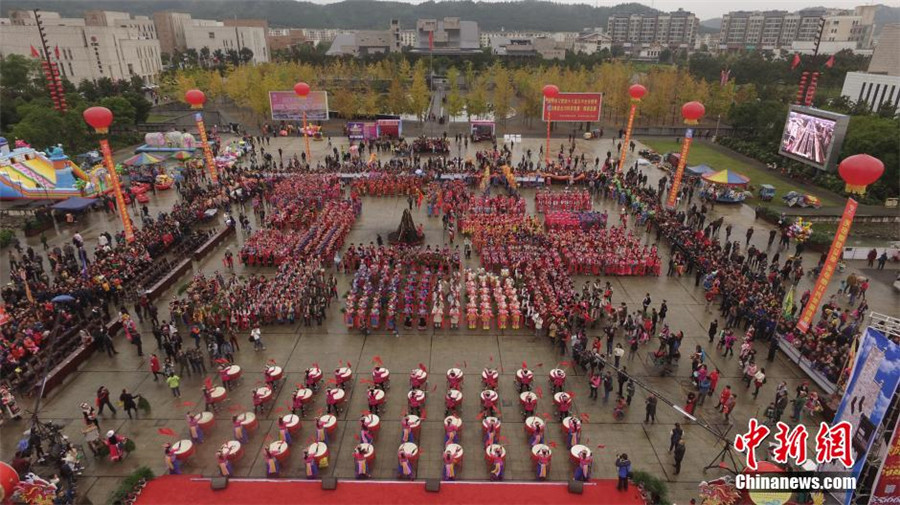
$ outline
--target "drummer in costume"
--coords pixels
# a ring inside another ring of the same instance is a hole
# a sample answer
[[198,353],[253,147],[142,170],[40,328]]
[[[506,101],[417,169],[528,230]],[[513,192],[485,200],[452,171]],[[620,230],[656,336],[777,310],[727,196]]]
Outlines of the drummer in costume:
[[575,470],[574,479],[586,482],[590,481],[592,464],[592,456],[586,451],[581,451],[578,456],[578,462]]
[[531,435],[530,444],[532,447],[538,444],[544,444],[545,427],[544,423],[534,423],[534,430]]
[[502,448],[497,448],[494,453],[490,456],[491,462],[490,479],[493,481],[503,481],[505,470],[505,463],[502,454]]
[[452,481],[456,480],[456,471],[455,467],[456,463],[453,453],[449,450],[445,450],[442,456],[443,462],[443,470],[442,474],[445,481]]
[[367,401],[370,413],[378,414],[379,406],[380,401],[379,400],[377,390],[374,386],[367,389]]
[[237,415],[234,415],[232,419],[233,425],[233,433],[234,439],[242,443],[242,444],[246,444],[248,441],[247,431],[243,425],[243,423],[239,420]]
[[321,418],[316,418],[315,434],[315,438],[316,442],[328,443],[328,433],[326,428],[325,423]]
[[401,450],[398,455],[398,475],[402,478],[410,480],[414,480],[415,477],[412,464],[408,456],[405,451]]
[[264,451],[265,462],[267,477],[271,478],[275,477],[279,477],[281,468],[279,461],[275,457],[271,452],[267,446]]
[[203,430],[200,428],[199,423],[195,416],[190,412],[186,413],[186,417],[189,428],[190,437],[194,443],[203,443]]
[[367,479],[370,477],[366,451],[361,447],[357,447],[354,452],[355,470],[356,480]]
[[547,479],[549,475],[550,464],[551,458],[551,454],[549,450],[545,448],[542,449],[537,452],[536,473],[536,478],[541,481],[543,481]]
[[217,451],[216,455],[217,459],[217,463],[221,476],[226,477],[231,477],[233,474],[233,467],[231,461],[227,457],[222,451]]
[[401,420],[402,433],[401,436],[401,443],[415,443],[415,437],[410,421],[409,416],[404,416]]
[[299,410],[299,415],[302,416],[304,415],[304,411],[305,409],[302,396],[297,393],[301,392],[299,387],[298,389],[294,391],[291,411],[293,414],[297,414]]
[[566,437],[567,444],[569,448],[580,443],[581,425],[581,421],[574,417],[573,416],[570,420]]
[[170,475],[176,475],[181,474],[181,463],[174,453],[172,449],[171,444],[167,443],[164,446],[164,455],[167,468]]
[[360,422],[360,443],[374,444],[374,437],[368,426],[363,418]]
[[445,421],[445,437],[444,444],[445,446],[452,443],[459,443],[459,428],[454,422],[452,418],[448,417]]
[[314,454],[312,454],[306,449],[303,454],[305,466],[306,475],[307,479],[314,479],[318,477],[319,469],[318,463],[316,459]]
[[290,446],[292,442],[292,438],[289,430],[285,422],[283,417],[279,417],[278,421],[279,439],[285,443]]
[[487,424],[484,436],[484,446],[486,447],[497,443],[499,436],[499,427],[497,421],[493,419],[490,419]]

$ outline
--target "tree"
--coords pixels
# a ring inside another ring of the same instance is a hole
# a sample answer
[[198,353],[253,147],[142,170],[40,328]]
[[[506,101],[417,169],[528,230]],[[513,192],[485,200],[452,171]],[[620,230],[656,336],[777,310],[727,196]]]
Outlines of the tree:
[[483,74],[474,78],[474,82],[470,83],[470,90],[466,97],[466,109],[469,120],[474,116],[479,116],[483,115],[489,111],[488,106],[488,102],[486,93],[487,81],[487,77]]
[[409,110],[421,120],[424,120],[428,113],[428,109],[430,104],[430,93],[426,79],[426,72],[424,59],[419,59],[413,69],[412,82],[409,93]]
[[446,74],[450,87],[450,91],[447,97],[446,109],[449,116],[458,116],[462,113],[465,106],[465,100],[460,91],[459,83],[460,73],[456,67],[451,66],[447,71]]
[[511,102],[513,94],[513,90],[508,70],[504,67],[502,63],[498,62],[491,67],[491,73],[493,77],[494,89],[493,88],[492,102],[496,120],[505,123],[507,115],[511,107]]
[[333,99],[330,104],[330,108],[340,116],[346,119],[352,119],[355,115],[358,107],[354,93],[345,88],[340,88],[334,95]]
[[135,126],[136,116],[136,112],[134,106],[125,98],[121,96],[116,97],[108,97],[101,100],[100,105],[109,109],[113,114],[113,128],[124,129]]
[[254,55],[253,51],[245,46],[240,49],[240,60],[243,64],[247,64],[252,62]]
[[144,123],[147,119],[152,108],[152,104],[141,94],[131,91],[123,94],[122,98],[126,99],[131,105],[134,110],[134,118],[135,124]]
[[[76,130],[70,130],[71,123],[66,121],[63,114],[53,109],[40,104],[26,104],[19,107],[19,112],[22,116],[21,120],[12,128],[12,136],[17,139],[22,139],[39,149],[43,149],[47,147],[62,143],[68,152],[77,152],[85,143],[86,130],[82,127],[80,132]],[[71,116],[76,111],[71,111],[66,115]],[[83,124],[79,113],[77,118]]]
[[873,115],[851,117],[849,127],[841,151],[842,158],[857,154],[865,153],[877,158],[883,162],[885,167],[885,172],[879,180],[869,188],[869,192],[877,198],[897,197],[900,192],[897,181],[900,180],[900,145],[897,141],[900,136],[900,119],[892,118],[885,118]]
[[408,100],[400,79],[395,77],[391,82],[388,92],[385,105],[388,113],[397,114],[404,114],[408,109]]

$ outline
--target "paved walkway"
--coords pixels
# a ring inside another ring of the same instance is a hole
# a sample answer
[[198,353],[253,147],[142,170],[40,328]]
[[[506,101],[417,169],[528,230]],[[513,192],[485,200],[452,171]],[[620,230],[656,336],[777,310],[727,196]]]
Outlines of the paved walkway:
[[[536,384],[548,391],[547,372],[569,359],[556,354],[547,342],[527,332],[438,331],[402,332],[399,339],[379,332],[368,336],[348,333],[342,322],[339,303],[333,303],[324,326],[274,326],[262,328],[267,351],[257,353],[245,344],[235,358],[245,371],[243,383],[230,394],[230,402],[220,417],[251,408],[250,390],[262,377],[263,365],[271,357],[286,368],[288,386],[277,395],[275,411],[263,417],[235,471],[240,476],[264,477],[261,447],[278,432],[274,421],[288,403],[293,383],[299,382],[306,367],[317,362],[327,373],[341,361],[351,361],[360,378],[366,378],[376,355],[395,373],[376,449],[378,458],[372,475],[379,479],[392,478],[400,432],[399,420],[405,410],[406,374],[421,362],[431,371],[427,416],[421,435],[420,479],[439,477],[445,370],[456,365],[465,369],[462,445],[469,456],[460,476],[464,479],[487,479],[486,471],[478,456],[481,445],[478,415],[479,372],[487,365],[503,367],[500,391],[504,441],[509,452],[507,478],[531,481],[533,474],[511,374],[524,360],[536,370]],[[137,449],[120,465],[90,458],[79,484],[80,493],[95,503],[104,503],[122,476],[145,464],[158,473],[164,472],[162,445],[174,439],[160,435],[157,430],[167,426],[186,439],[185,412],[202,408],[201,377],[186,377],[182,385],[183,397],[176,401],[162,383],[153,383],[146,357],[140,359],[120,336],[116,357],[96,354],[44,403],[40,418],[63,424],[65,433],[75,442],[82,440],[79,403],[93,400],[97,387],[105,384],[116,397],[121,388],[144,395],[153,406],[150,415],[130,421],[124,413],[102,415],[101,429],[114,429],[136,441]],[[698,481],[719,475],[719,471],[702,472],[722,447],[714,437],[697,426],[685,427],[687,451],[681,475],[675,475],[668,442],[670,428],[682,416],[660,402],[656,424],[643,424],[645,391],[639,390],[624,421],[613,421],[611,404],[589,400],[586,377],[568,367],[577,412],[589,420],[583,429],[587,444],[595,450],[595,477],[615,478],[614,458],[627,451],[636,470],[646,470],[668,481],[673,501],[683,504],[696,495]],[[697,345],[707,346],[706,328],[717,313],[707,308],[701,288],[694,287],[693,278],[603,278],[613,283],[615,304],[624,301],[633,309],[649,292],[656,307],[665,299],[670,308],[667,320],[672,329],[685,331],[684,350],[688,353]],[[731,384],[740,396],[730,437],[746,427],[749,417],[761,417],[779,382],[785,380],[792,391],[806,376],[782,355],[766,366],[768,381],[756,402],[741,385],[737,358],[724,359],[713,351],[709,362],[723,371],[722,385]],[[331,447],[332,462],[325,474],[352,479],[357,415],[365,409],[365,384],[355,384]],[[401,198],[364,198],[363,212],[345,243],[368,243],[396,228],[406,201]],[[683,359],[675,377],[657,378],[643,353],[632,362],[626,362],[629,371],[674,402],[682,404],[690,388],[688,359]],[[230,423],[222,418],[186,468],[186,473],[216,474],[214,452],[230,435]],[[115,217],[96,213],[74,227],[62,227],[50,235],[52,244],[67,242],[78,229],[92,248],[100,231],[119,229]],[[747,226],[755,227],[754,244],[764,247],[769,225],[754,221],[752,208],[719,206],[714,210],[734,225],[733,237],[743,238]],[[559,422],[551,421],[546,433],[556,446],[550,478],[556,481],[572,477]],[[898,296],[887,284],[873,283],[869,295],[872,310],[897,315]],[[220,268],[226,245],[236,252],[244,238],[238,235],[194,267],[196,272],[211,273]],[[415,222],[425,225],[426,242],[435,246],[444,242],[439,218],[427,218],[423,209],[412,212]],[[6,424],[0,436],[3,458],[7,460],[26,425]],[[610,141],[577,141],[577,151],[602,158],[610,148]],[[274,139],[268,151],[283,147],[286,157],[304,148],[300,139]],[[725,431],[724,420],[709,401],[698,411],[701,417]],[[150,212],[169,208],[178,196],[169,191],[151,199]],[[295,477],[302,471],[302,451],[294,450],[284,472]],[[515,146],[515,157],[530,147],[536,154],[544,139],[534,138]],[[296,442],[303,443],[311,437],[312,425],[307,417]],[[548,393],[539,402],[538,412],[554,412]],[[325,142],[313,142],[313,159],[324,157]],[[159,305],[161,318],[166,318],[173,290]],[[607,200],[594,205],[615,215],[617,211]],[[534,211],[533,190],[525,190],[529,211]],[[648,175],[652,185],[663,173],[652,167]],[[346,292],[349,276],[340,275],[340,293]],[[319,395],[312,413],[324,408],[323,395]],[[816,263],[817,253],[805,256],[806,265]],[[801,280],[800,292],[811,286],[811,279]],[[153,338],[145,337],[148,352],[154,351]],[[865,265],[861,262],[851,262],[849,272]],[[239,275],[259,270],[236,267]],[[807,419],[808,426],[816,426],[819,419]],[[37,237],[26,242],[40,248]],[[662,247],[664,261],[668,260],[668,247]],[[465,156],[475,155],[471,144]],[[586,279],[578,278],[578,290]],[[561,140],[553,139],[554,151]]]

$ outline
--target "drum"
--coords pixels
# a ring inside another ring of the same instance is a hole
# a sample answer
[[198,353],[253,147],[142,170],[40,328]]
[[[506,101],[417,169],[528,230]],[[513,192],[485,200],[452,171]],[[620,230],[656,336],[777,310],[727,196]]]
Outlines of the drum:
[[368,443],[362,443],[358,444],[356,448],[357,450],[362,449],[365,455],[365,460],[370,464],[374,463],[375,457],[375,449],[373,445]]
[[410,377],[410,383],[414,385],[419,384],[424,384],[427,380],[428,375],[427,372],[419,368],[411,370]]
[[407,419],[415,437],[418,439],[421,428],[422,421],[420,417],[412,414],[406,416]]
[[309,454],[311,454],[320,468],[327,468],[329,452],[328,446],[322,442],[316,442],[308,446],[307,450]]
[[346,398],[346,392],[342,389],[333,389],[332,392],[336,405],[342,405]]
[[450,423],[458,429],[458,431],[462,429],[463,422],[462,419],[454,415],[450,415],[445,418],[444,423],[445,428],[449,419]]
[[266,378],[266,382],[272,382],[281,380],[283,377],[283,370],[281,366],[267,366],[265,373]]
[[398,458],[400,453],[400,452],[404,452],[407,456],[411,463],[415,463],[419,458],[419,450],[417,445],[413,443],[408,442],[400,445],[398,451]]
[[320,368],[316,367],[310,367],[307,371],[307,376],[309,381],[316,383],[322,379],[323,373]]
[[591,456],[591,450],[587,446],[579,444],[575,444],[570,450],[570,458],[572,462],[577,464],[579,460],[579,456],[582,451],[586,451],[588,456]]
[[246,412],[238,415],[237,419],[249,433],[253,431],[258,427],[258,420],[253,412]]
[[545,422],[542,418],[535,416],[531,416],[526,419],[524,425],[525,430],[529,435],[533,434],[538,427],[545,427]]
[[294,434],[301,430],[301,424],[300,417],[294,414],[288,414],[281,417],[282,420],[289,433]]
[[225,369],[225,374],[229,380],[235,380],[239,379],[242,373],[241,367],[237,365],[231,365]]
[[489,402],[493,402],[496,407],[499,396],[495,391],[491,390],[483,390],[480,395],[483,405]]
[[529,370],[521,369],[516,370],[516,377],[517,381],[521,383],[521,382],[526,381],[533,378],[533,373]]
[[497,444],[492,444],[487,446],[485,450],[485,460],[490,463],[497,449],[501,450],[500,451],[500,455],[501,459],[505,462],[507,453],[505,448],[501,445]]
[[304,388],[300,388],[294,392],[294,398],[300,400],[303,405],[309,403],[313,395],[313,391],[310,389]]
[[323,424],[326,431],[330,436],[335,432],[337,424],[337,419],[334,415],[326,414],[319,417],[319,419]]
[[552,449],[548,446],[544,444],[537,444],[532,447],[531,452],[531,457],[533,461],[537,461],[539,453],[545,450],[547,451],[549,456],[552,456]]
[[341,367],[335,370],[335,380],[338,385],[344,384],[352,379],[352,369],[348,367]]
[[451,380],[453,380],[462,381],[464,376],[462,370],[458,368],[452,368],[447,371],[447,378],[449,382],[451,379],[451,375],[455,375],[455,378]]
[[450,452],[452,455],[454,463],[461,465],[463,461],[464,451],[461,445],[453,443],[449,444],[445,447],[445,452]]
[[288,458],[290,454],[290,449],[287,443],[279,440],[280,441],[275,441],[269,444],[268,448],[273,457],[280,462],[284,462]]
[[558,369],[552,369],[549,374],[550,378],[553,379],[565,379],[566,377],[566,373],[564,370],[560,369],[556,368]]
[[380,429],[380,419],[378,415],[369,413],[361,418],[362,423],[368,428],[370,432],[375,433]]
[[489,423],[492,421],[495,423],[498,433],[502,424],[500,420],[496,417],[488,416],[483,419],[482,423],[483,429],[484,434],[487,432]]
[[559,392],[553,395],[553,403],[558,406],[558,405],[562,404],[565,399],[571,404],[571,396],[567,393],[563,392]]
[[530,391],[520,393],[520,402],[523,406],[530,401],[536,401],[538,397],[535,393]]
[[205,411],[194,415],[194,418],[197,422],[200,429],[205,433],[212,429],[215,422],[215,418],[212,412]]
[[226,442],[222,445],[221,450],[222,454],[230,461],[236,461],[240,459],[243,455],[244,449],[242,445],[239,441],[233,440]]
[[210,403],[219,403],[223,401],[227,398],[227,393],[226,389],[222,386],[217,386],[212,388],[210,392]]
[[448,396],[458,405],[462,402],[463,398],[463,393],[458,390],[454,389],[450,389],[448,392]]
[[563,420],[561,424],[562,432],[565,434],[567,434],[569,430],[573,417],[569,416],[568,416],[563,419]]
[[385,383],[389,381],[390,375],[390,371],[387,369],[382,367],[377,373],[373,370],[373,381],[376,383]]
[[481,376],[484,382],[488,382],[490,380],[496,381],[499,377],[499,372],[495,369],[485,368],[482,372]]
[[375,389],[373,393],[377,405],[380,405],[384,403],[385,399],[385,393],[383,390],[379,389]]
[[408,398],[411,402],[414,398],[418,400],[419,404],[424,404],[426,396],[425,392],[418,389],[414,389],[408,392]]
[[255,389],[254,392],[254,396],[258,397],[261,403],[265,403],[271,401],[273,398],[273,389],[267,386],[263,386]]
[[180,460],[184,461],[191,457],[195,453],[196,447],[191,440],[180,440],[171,445],[171,449],[175,457]]

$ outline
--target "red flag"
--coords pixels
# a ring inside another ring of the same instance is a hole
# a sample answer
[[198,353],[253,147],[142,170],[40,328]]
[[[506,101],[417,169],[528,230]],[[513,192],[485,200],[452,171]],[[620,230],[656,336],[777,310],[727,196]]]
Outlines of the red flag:
[[433,32],[429,32],[429,50],[432,51],[433,51],[434,45],[434,32],[432,31]]
[[55,46],[54,53],[57,60],[61,59],[60,58],[60,50],[58,46],[59,45]]
[[825,64],[826,68],[832,68],[834,65],[835,61],[835,57],[834,55],[830,55],[832,56],[827,60]]
[[165,428],[160,428],[157,430],[160,435],[175,437],[176,435],[175,431],[174,430],[170,428],[164,427]]
[[31,54],[32,57],[36,58],[40,58],[40,54],[34,46],[30,46]]
[[791,66],[792,70],[796,69],[800,64],[801,60],[799,53],[795,53]]

